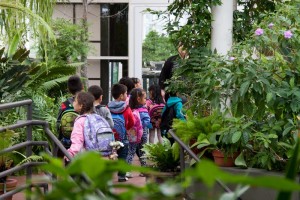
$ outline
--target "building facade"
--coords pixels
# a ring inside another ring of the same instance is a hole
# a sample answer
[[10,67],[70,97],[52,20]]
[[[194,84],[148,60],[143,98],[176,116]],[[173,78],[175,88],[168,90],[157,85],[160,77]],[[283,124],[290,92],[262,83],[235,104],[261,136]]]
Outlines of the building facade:
[[[146,26],[145,21],[146,9],[149,8],[156,10],[164,10],[169,4],[170,0],[89,0],[87,20],[89,25],[89,40],[91,48],[88,57],[88,75],[89,85],[100,85],[104,91],[104,104],[110,100],[110,89],[111,85],[117,82],[121,77],[125,76],[142,78],[142,44]],[[69,0],[68,2],[58,3],[54,10],[53,18],[63,18],[69,20],[74,23],[79,23],[83,15],[83,9],[82,0]],[[162,22],[157,21],[158,24]]]

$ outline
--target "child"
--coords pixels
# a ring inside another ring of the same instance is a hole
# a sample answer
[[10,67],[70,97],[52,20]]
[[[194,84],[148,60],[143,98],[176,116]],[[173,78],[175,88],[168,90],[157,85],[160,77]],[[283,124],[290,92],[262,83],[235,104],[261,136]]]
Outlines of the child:
[[141,82],[139,78],[134,78],[134,77],[130,79],[133,81],[135,88],[142,88],[142,86]]
[[[162,119],[160,127],[161,129],[161,135],[163,136],[167,136],[168,131],[172,128],[173,119],[175,118],[186,121],[185,116],[182,112],[183,102],[182,104],[182,99],[177,96],[177,93],[171,92],[166,104],[162,112]],[[173,144],[174,140],[173,138],[169,138],[169,139]]]
[[[141,166],[146,166],[146,160],[147,159],[143,158],[144,152],[140,150],[144,147],[143,146],[147,143],[148,132],[147,131],[148,128],[152,128],[152,124],[151,124],[147,109],[143,106],[146,104],[146,93],[143,89],[139,88],[136,88],[132,90],[130,99],[129,101],[129,105],[133,112],[136,117],[135,125],[137,132],[142,132],[141,141],[136,142],[134,143],[130,142],[129,145],[129,149],[127,158],[127,162],[131,165],[135,152],[138,156],[141,164]],[[129,172],[127,172],[125,177],[132,178],[132,174]],[[140,176],[145,176],[142,174],[140,174]],[[137,119],[141,119],[138,122]]]
[[113,122],[110,111],[109,110],[106,106],[102,105],[101,104],[103,95],[103,91],[101,87],[96,85],[93,85],[88,88],[88,92],[89,92],[93,95],[95,99],[94,104],[94,108],[95,112],[101,116],[106,119],[109,124],[112,129],[114,125]]
[[155,133],[155,129],[157,132],[157,137],[159,142],[162,143],[163,141],[161,135],[160,127],[162,111],[165,105],[165,102],[161,93],[161,90],[159,86],[157,85],[151,85],[148,90],[149,92],[149,98],[146,102],[146,103],[150,118],[153,128],[151,129],[149,129],[149,143],[154,143]]
[[[114,132],[116,140],[121,142],[125,145],[119,149],[117,151],[119,159],[121,159],[126,160],[128,152],[128,144],[127,131],[125,130],[129,130],[133,127],[135,120],[131,110],[126,103],[127,95],[127,88],[125,85],[121,84],[115,84],[112,86],[111,93],[113,97],[114,99],[115,100],[108,103],[108,107],[111,113],[114,124],[113,132]],[[123,182],[127,180],[126,176],[126,173],[120,172],[118,172],[118,180],[119,182]]]
[[127,77],[123,77],[119,80],[119,84],[122,84],[126,86],[127,88],[127,96],[126,103],[128,106],[129,102],[130,94],[133,88],[135,88],[135,85],[131,78]]
[[[70,126],[68,130],[64,127],[62,128],[61,122],[62,116],[67,112],[64,112],[68,110],[70,111],[68,114],[71,118],[75,120],[75,118],[79,115],[74,111],[73,104],[76,93],[77,93],[83,90],[83,85],[79,76],[75,75],[72,76],[68,78],[67,85],[68,91],[73,95],[65,100],[67,101],[62,102],[60,107],[57,119],[57,123],[56,123],[58,135],[58,139],[61,141],[65,148],[69,148],[71,144],[70,135],[72,131],[73,124],[73,120],[71,124],[67,124]],[[59,157],[63,157],[63,153],[59,150],[58,149],[57,155]]]
[[67,101],[62,102],[61,106],[59,110],[58,119],[62,113],[62,112],[66,110],[71,107],[73,108],[73,105],[72,105],[74,101],[76,93],[82,91],[83,89],[83,85],[79,76],[75,75],[74,75],[70,77],[69,78],[67,82],[68,91],[73,95],[66,100]]
[[[69,149],[67,150],[70,154],[73,157],[80,152],[84,150],[95,150],[100,152],[104,156],[109,156],[111,152],[111,147],[110,149],[109,144],[113,139],[113,133],[106,120],[97,114],[93,113],[93,109],[94,97],[90,93],[84,92],[78,92],[73,103],[74,110],[80,114],[80,116],[76,118],[73,129],[71,135],[71,139],[72,143]],[[101,138],[101,140],[98,139]]]

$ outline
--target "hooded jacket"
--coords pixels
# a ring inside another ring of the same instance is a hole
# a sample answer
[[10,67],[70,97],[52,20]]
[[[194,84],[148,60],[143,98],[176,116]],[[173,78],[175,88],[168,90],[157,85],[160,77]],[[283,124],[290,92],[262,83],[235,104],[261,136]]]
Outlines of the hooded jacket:
[[128,106],[125,101],[110,101],[107,106],[111,113],[119,114],[122,113],[124,117],[125,122],[125,126],[126,130],[128,130],[132,128],[135,122],[135,120],[132,111]]
[[[169,108],[170,107],[174,105],[175,105],[174,108],[176,114],[176,118],[182,120],[186,121],[184,114],[182,112],[183,103],[182,105],[182,99],[176,96],[177,97],[169,97],[166,104]],[[166,105],[163,109],[162,113],[164,113],[166,109]]]

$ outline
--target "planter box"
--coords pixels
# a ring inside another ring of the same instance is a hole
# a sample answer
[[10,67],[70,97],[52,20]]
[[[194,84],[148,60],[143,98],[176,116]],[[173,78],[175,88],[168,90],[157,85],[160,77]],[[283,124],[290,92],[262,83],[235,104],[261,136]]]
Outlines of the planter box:
[[[212,189],[207,188],[204,184],[197,182],[196,181],[193,185],[186,190],[186,193],[190,200],[191,199],[218,199],[224,192],[223,188],[216,184]],[[278,192],[278,191],[270,189],[257,187],[250,187],[241,197],[242,200],[255,200],[253,199],[259,200],[263,200],[276,199]],[[222,167],[221,169],[227,172],[234,174],[246,174],[249,176],[284,176],[284,173],[267,171],[268,170],[256,169],[254,168],[242,169],[234,167]],[[299,200],[299,192],[294,192],[291,199],[294,200]],[[232,190],[235,190],[236,186],[236,185],[225,184]],[[299,177],[297,177],[296,181],[299,182]]]

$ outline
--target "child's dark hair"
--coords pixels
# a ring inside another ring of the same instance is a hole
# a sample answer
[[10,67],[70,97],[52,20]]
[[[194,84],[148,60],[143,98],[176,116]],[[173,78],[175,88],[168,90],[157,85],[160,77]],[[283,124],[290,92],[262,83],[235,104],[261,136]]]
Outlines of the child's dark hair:
[[148,89],[149,93],[153,94],[152,95],[152,99],[151,99],[153,103],[158,104],[165,103],[163,98],[161,94],[161,89],[159,85],[151,85]]
[[90,113],[93,112],[94,105],[93,104],[95,99],[94,99],[93,95],[87,92],[79,92],[76,94],[76,98],[79,105],[83,105],[82,106],[81,110],[79,114],[81,115],[86,113]]
[[94,96],[95,100],[97,100],[103,95],[103,91],[101,87],[97,85],[93,85],[88,88],[88,92],[92,94]]
[[172,92],[169,92],[170,97],[176,97],[177,96],[177,92],[170,91]]
[[127,93],[130,94],[130,92],[131,92],[134,87],[135,89],[135,85],[131,78],[127,77],[123,77],[119,80],[119,84],[122,84],[126,86],[127,88]]
[[118,99],[119,98],[121,94],[123,94],[127,92],[127,87],[125,85],[121,84],[114,84],[112,87],[111,92],[112,96],[114,99]]
[[78,75],[74,75],[70,77],[69,78],[67,82],[67,86],[70,93],[74,95],[78,92],[82,91],[83,86],[80,78]]
[[132,109],[138,108],[140,105],[137,99],[139,97],[141,97],[142,99],[144,92],[145,94],[145,90],[144,90],[140,88],[134,88],[131,93],[130,96],[131,94],[129,101],[129,107]]
[[136,84],[140,82],[141,81],[137,78],[133,77],[131,79],[135,85]]

